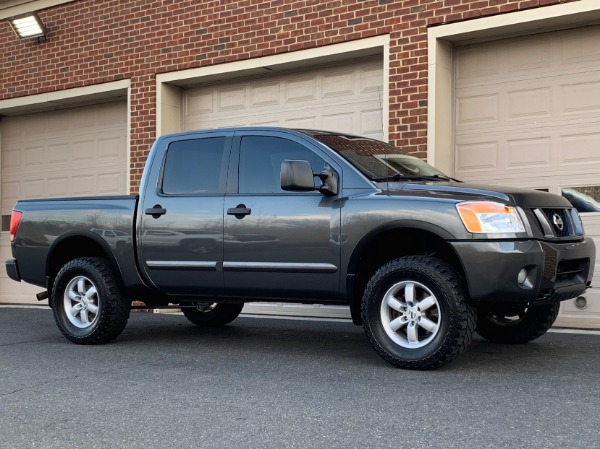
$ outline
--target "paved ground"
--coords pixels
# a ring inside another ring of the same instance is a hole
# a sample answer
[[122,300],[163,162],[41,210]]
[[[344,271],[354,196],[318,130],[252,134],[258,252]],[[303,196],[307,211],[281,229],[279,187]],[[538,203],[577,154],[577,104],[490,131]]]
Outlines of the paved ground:
[[50,310],[0,308],[0,448],[165,448],[169,447],[244,448],[360,448],[600,448],[600,335],[550,333],[534,343],[516,347],[489,344],[477,338],[463,357],[444,369],[432,372],[400,371],[384,363],[369,347],[360,329],[347,322],[308,321],[242,317],[225,329],[199,329],[179,315],[134,314],[121,338],[108,345],[87,347],[70,344],[57,331]]

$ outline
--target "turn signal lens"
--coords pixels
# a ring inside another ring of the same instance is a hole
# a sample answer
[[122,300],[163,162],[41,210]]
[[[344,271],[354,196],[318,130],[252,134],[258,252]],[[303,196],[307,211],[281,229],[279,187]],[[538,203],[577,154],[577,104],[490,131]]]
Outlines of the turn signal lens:
[[498,202],[468,202],[458,203],[456,206],[460,217],[468,231],[472,233],[516,233],[525,232],[525,228],[521,219],[517,212],[516,208],[499,203]]
[[10,229],[10,231],[11,243],[15,241],[16,233],[20,223],[22,216],[22,212],[13,210],[11,214]]

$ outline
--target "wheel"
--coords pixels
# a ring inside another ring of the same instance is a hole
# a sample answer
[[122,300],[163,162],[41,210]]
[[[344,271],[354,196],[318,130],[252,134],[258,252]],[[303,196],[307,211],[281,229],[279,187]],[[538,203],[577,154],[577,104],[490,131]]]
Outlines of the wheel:
[[119,285],[112,269],[104,259],[98,258],[79,258],[66,263],[59,272],[53,284],[52,297],[52,307],[55,320],[62,334],[69,340],[78,344],[98,344],[107,342],[119,336],[127,324],[130,311],[130,304],[122,295]]
[[559,312],[560,303],[552,303],[552,304],[530,308],[522,308],[518,310],[499,312],[488,311],[482,310],[478,311],[478,318],[476,332],[481,336],[489,341],[496,343],[515,344],[523,344],[541,337],[552,325],[556,319]]
[[199,326],[223,326],[235,320],[242,311],[244,304],[214,303],[204,303],[196,302],[194,307],[183,307],[182,311],[185,317],[191,322]]
[[362,310],[363,326],[368,340],[375,350],[384,360],[400,368],[417,369],[432,369],[440,367],[452,361],[464,351],[472,339],[475,327],[476,314],[474,309],[467,301],[460,275],[448,264],[435,258],[424,256],[409,256],[393,260],[376,271],[369,281],[363,295]]

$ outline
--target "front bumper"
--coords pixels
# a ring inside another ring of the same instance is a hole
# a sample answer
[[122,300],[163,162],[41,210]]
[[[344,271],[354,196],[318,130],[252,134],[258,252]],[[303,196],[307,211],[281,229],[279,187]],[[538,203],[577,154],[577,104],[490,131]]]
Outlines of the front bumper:
[[[451,243],[462,263],[468,286],[470,297],[476,301],[512,303],[523,303],[539,301],[562,301],[579,296],[590,286],[595,260],[595,246],[591,238],[587,238],[579,242],[555,243],[535,240],[515,241],[464,241]],[[523,284],[518,283],[519,271],[526,269],[527,281]]]
[[16,259],[8,259],[10,260],[6,260],[5,264],[6,268],[6,271],[9,277],[10,278],[16,281],[20,282],[21,280]]

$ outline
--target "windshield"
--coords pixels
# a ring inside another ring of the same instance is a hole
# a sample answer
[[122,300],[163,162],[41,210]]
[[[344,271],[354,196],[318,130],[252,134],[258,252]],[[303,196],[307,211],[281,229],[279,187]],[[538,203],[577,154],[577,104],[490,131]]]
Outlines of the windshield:
[[312,136],[335,151],[351,163],[366,176],[375,181],[403,179],[428,178],[448,180],[447,176],[422,160],[402,153],[400,149],[383,142],[363,137],[322,133],[316,133]]

